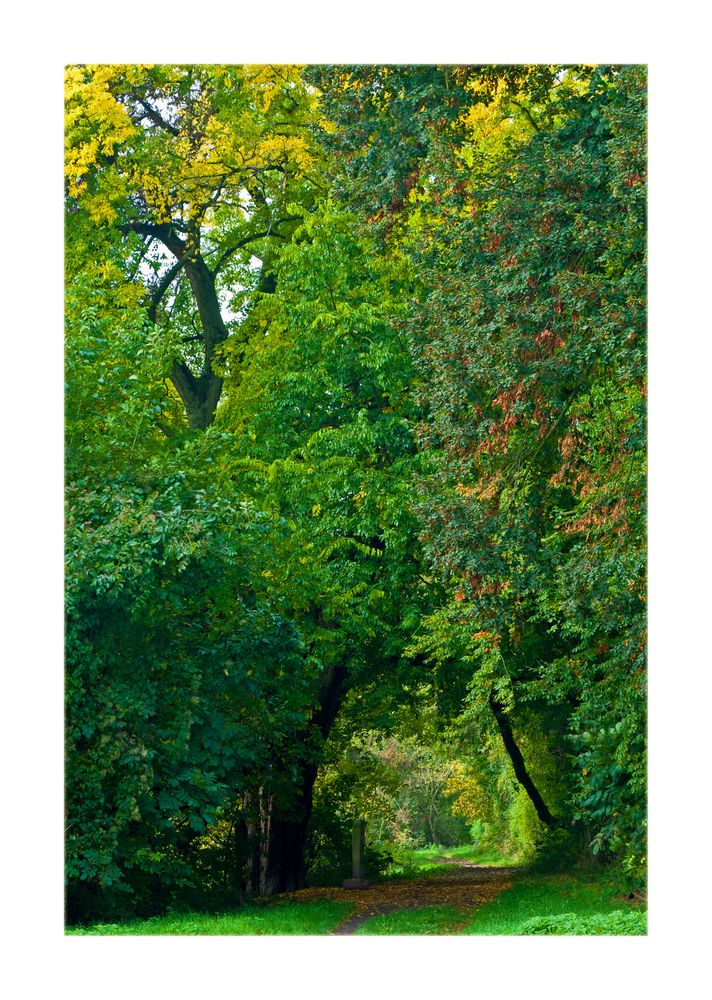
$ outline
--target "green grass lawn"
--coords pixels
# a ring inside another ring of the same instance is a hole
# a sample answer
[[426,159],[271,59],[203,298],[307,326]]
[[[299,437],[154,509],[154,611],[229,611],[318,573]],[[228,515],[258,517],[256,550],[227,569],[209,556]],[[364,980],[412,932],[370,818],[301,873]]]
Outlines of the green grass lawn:
[[484,864],[496,866],[512,866],[517,863],[510,858],[505,857],[496,852],[490,851],[484,851],[472,845],[468,844],[455,847],[447,847],[431,846],[417,850],[412,853],[417,857],[430,858],[445,858],[466,861],[476,864]]
[[461,933],[481,935],[566,934],[646,934],[646,912],[641,906],[616,897],[622,895],[624,890],[608,876],[572,874],[564,874],[523,877],[491,902],[472,912],[472,918]]
[[413,910],[380,915],[367,921],[356,930],[356,935],[446,935],[459,932],[455,929],[463,924],[463,912],[453,907],[445,906],[428,906]]
[[318,900],[301,902],[282,902],[249,905],[231,913],[216,915],[195,913],[177,914],[117,924],[102,924],[86,927],[66,929],[68,935],[321,935],[328,933],[355,910],[351,903]]

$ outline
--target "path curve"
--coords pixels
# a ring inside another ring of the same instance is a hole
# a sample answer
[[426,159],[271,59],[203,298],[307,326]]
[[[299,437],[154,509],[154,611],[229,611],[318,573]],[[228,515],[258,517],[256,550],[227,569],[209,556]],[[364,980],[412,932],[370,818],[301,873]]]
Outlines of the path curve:
[[465,911],[489,902],[505,889],[510,887],[517,868],[481,865],[459,859],[437,858],[437,863],[443,865],[443,872],[414,879],[381,883],[364,890],[348,890],[341,888],[314,888],[299,890],[282,897],[296,901],[323,899],[348,902],[356,905],[356,911],[329,933],[337,936],[354,934],[359,927],[372,917],[387,913],[414,910],[427,906],[450,905]]

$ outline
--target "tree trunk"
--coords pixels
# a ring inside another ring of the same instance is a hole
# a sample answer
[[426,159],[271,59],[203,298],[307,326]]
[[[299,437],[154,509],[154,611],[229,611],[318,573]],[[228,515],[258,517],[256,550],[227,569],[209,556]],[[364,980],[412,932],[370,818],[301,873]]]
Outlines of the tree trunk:
[[170,268],[154,292],[149,309],[149,316],[155,323],[158,305],[181,269],[185,271],[197,309],[203,345],[202,371],[196,377],[185,362],[177,360],[173,363],[170,378],[184,405],[190,429],[205,429],[212,423],[222,390],[223,380],[213,370],[215,347],[227,339],[228,332],[222,317],[215,276],[205,262],[196,246],[191,246],[167,224],[144,223],[136,221],[124,227],[142,235],[158,239],[176,257],[176,264]]
[[[313,789],[318,773],[318,760],[312,759],[304,763],[291,802],[283,807],[272,790],[260,788],[247,826],[252,848],[248,876],[248,891],[263,896],[292,891],[306,884],[306,853],[307,835],[313,800]],[[318,706],[312,717],[309,728],[305,734],[304,743],[308,747],[313,743],[312,734],[318,736],[322,744],[327,739],[347,689],[347,670],[344,665],[327,668],[322,677],[318,693]]]
[[494,692],[490,692],[489,703],[495,717],[505,748],[509,755],[517,779],[527,793],[541,821],[551,828],[560,827],[560,822],[552,815],[528,772],[520,750],[514,738],[509,718]]

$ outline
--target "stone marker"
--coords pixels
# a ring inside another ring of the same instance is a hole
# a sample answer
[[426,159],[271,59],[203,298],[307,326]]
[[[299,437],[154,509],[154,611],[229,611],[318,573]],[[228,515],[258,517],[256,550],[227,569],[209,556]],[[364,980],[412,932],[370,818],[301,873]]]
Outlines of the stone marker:
[[365,842],[365,828],[366,824],[364,820],[359,819],[354,822],[352,834],[352,878],[343,882],[343,888],[348,889],[363,889],[368,888],[373,884],[365,878],[364,862]]

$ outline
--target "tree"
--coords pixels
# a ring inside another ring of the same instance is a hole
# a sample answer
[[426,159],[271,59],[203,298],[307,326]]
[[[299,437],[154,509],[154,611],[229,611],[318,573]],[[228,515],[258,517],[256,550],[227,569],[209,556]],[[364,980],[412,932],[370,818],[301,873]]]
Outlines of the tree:
[[[290,843],[289,864],[280,848],[262,844],[261,887],[289,888],[304,881],[304,858],[314,782],[334,720],[348,693],[358,691],[362,700],[378,689],[399,689],[407,676],[419,668],[405,656],[405,647],[430,592],[421,572],[415,518],[406,510],[417,456],[409,422],[413,372],[406,342],[386,318],[404,278],[398,265],[379,261],[371,246],[356,235],[351,217],[327,203],[297,230],[293,244],[280,250],[278,264],[282,278],[274,294],[264,297],[251,317],[256,332],[245,354],[235,393],[230,379],[223,421],[234,430],[235,449],[229,467],[252,478],[255,502],[287,521],[293,532],[281,554],[279,578],[273,581],[289,614],[296,618],[311,658],[320,671],[313,689],[313,721],[303,738],[304,755],[298,781],[283,800],[283,816],[270,804],[269,831],[274,843]],[[258,778],[268,802],[274,775]]]
[[166,372],[185,409],[189,428],[203,429],[213,421],[224,381],[218,366],[221,348],[231,335],[239,339],[246,299],[254,289],[270,290],[276,279],[270,265],[273,243],[288,239],[304,208],[288,212],[287,204],[309,205],[317,186],[308,178],[316,159],[306,130],[313,103],[295,67],[83,66],[67,70],[66,155],[69,261],[71,272],[84,266],[94,270],[104,254],[118,264],[125,280],[141,283],[149,316],[164,332]]
[[[380,68],[347,67],[332,71],[341,82],[326,98],[346,163],[345,192],[372,191],[367,224],[376,225],[390,251],[406,246],[419,295],[407,324],[429,408],[418,438],[431,459],[418,506],[425,552],[433,571],[449,588],[451,599],[427,619],[419,648],[441,666],[459,658],[485,717],[494,717],[520,778],[546,824],[554,820],[518,754],[511,720],[523,703],[536,707],[554,752],[574,754],[568,808],[590,827],[594,845],[641,857],[644,715],[644,345],[644,75],[639,67],[562,68]],[[398,148],[399,117],[408,109],[414,120],[407,140]],[[356,106],[363,99],[367,108],[363,128],[356,119]],[[319,79],[328,88],[329,69]],[[378,156],[379,178],[371,171]]]
[[[407,667],[402,651],[423,596],[412,517],[402,511],[414,446],[407,421],[410,363],[406,343],[382,321],[384,302],[402,279],[394,268],[379,270],[369,250],[350,234],[349,219],[328,209],[305,211],[316,185],[304,175],[315,157],[302,130],[307,92],[293,71],[282,68],[98,67],[69,72],[68,263],[72,280],[68,313],[68,494],[79,510],[69,529],[69,542],[83,552],[86,513],[102,543],[92,558],[76,558],[70,589],[83,651],[72,664],[81,675],[83,655],[91,648],[100,690],[110,686],[114,656],[131,661],[140,633],[147,637],[141,654],[153,672],[171,649],[185,667],[177,689],[215,707],[215,731],[239,717],[257,742],[211,790],[210,814],[217,823],[231,816],[233,881],[264,894],[302,885],[312,789],[325,740],[347,689]],[[190,820],[197,770],[182,770],[186,801],[159,803],[158,818],[125,846],[110,844],[108,860],[143,871],[135,852],[142,839],[165,864],[160,828],[173,825],[171,810],[194,831],[176,847],[183,880],[195,879],[195,842],[208,814]],[[169,712],[164,722],[156,712],[145,727],[132,714],[127,728],[159,760],[166,727],[178,724]],[[229,700],[233,671],[229,648],[249,635],[238,676],[253,678]],[[99,711],[80,687],[70,701],[71,720]],[[71,763],[98,776],[105,764],[79,755]],[[106,832],[107,812],[98,811],[88,826],[100,837]],[[133,620],[133,640],[119,636],[115,622]],[[151,594],[165,592],[165,614],[157,614]],[[146,777],[144,797],[155,806],[157,789]],[[256,252],[263,255],[259,274],[249,261]],[[273,643],[277,635],[290,636],[282,652]],[[255,699],[253,713],[241,696]],[[188,419],[182,427],[178,399]],[[145,569],[131,570],[132,557]]]
[[[116,906],[116,893],[150,908],[196,874],[191,844],[248,781],[246,777],[291,742],[308,717],[309,666],[293,619],[277,610],[266,580],[277,577],[270,564],[284,524],[276,519],[266,538],[269,518],[249,503],[240,483],[221,474],[221,438],[204,434],[214,420],[226,373],[218,365],[221,348],[247,336],[250,298],[275,287],[271,245],[286,240],[317,187],[306,175],[314,162],[306,129],[312,102],[294,67],[87,66],[67,70],[67,458],[69,831],[67,845],[71,908]],[[115,789],[112,774],[120,743],[144,762]],[[239,365],[239,350],[234,349],[229,363]]]
[[276,748],[295,741],[309,715],[309,668],[295,623],[274,603],[263,573],[275,574],[275,543],[284,527],[247,502],[238,484],[216,474],[203,437],[188,441],[176,452],[159,432],[144,434],[156,401],[158,363],[142,309],[111,308],[111,292],[73,288],[68,309],[66,546],[67,900],[69,918],[156,912],[179,892],[198,885],[201,875],[200,838],[254,771],[272,758]]
[[378,731],[408,742],[395,723],[398,702],[424,700],[469,743],[459,749],[500,845],[543,843],[547,828],[577,823],[597,852],[616,855],[640,872],[644,858],[645,77],[640,67],[287,67],[81,66],[67,70],[67,848],[71,914],[153,912],[203,884],[230,893],[287,891],[304,883],[314,788],[337,719],[340,741]]

